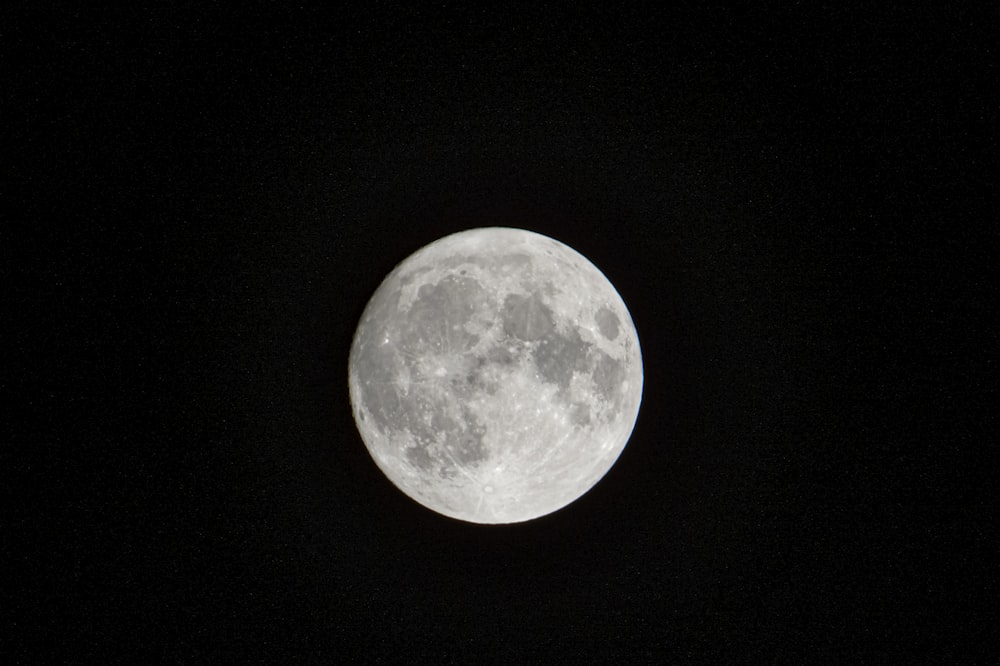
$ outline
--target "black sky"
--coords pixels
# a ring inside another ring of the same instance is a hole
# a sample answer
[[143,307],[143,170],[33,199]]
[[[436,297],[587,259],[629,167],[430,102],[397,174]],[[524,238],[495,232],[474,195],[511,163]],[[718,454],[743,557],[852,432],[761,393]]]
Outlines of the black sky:
[[[895,4],[861,12],[833,7],[743,10],[641,6],[592,10],[545,7],[399,9],[376,3],[332,15],[299,8],[234,14],[198,9],[98,11],[68,7],[32,14],[3,11],[5,221],[0,232],[0,273],[13,317],[3,325],[4,491],[2,566],[10,575],[1,652],[6,663],[517,663],[966,662],[989,661],[998,641],[995,602],[997,552],[993,471],[996,333],[984,325],[996,311],[995,233],[986,225],[997,192],[997,13],[952,7],[933,12]],[[351,419],[345,374],[349,342],[366,301],[396,262],[445,233],[487,224],[522,227],[558,238],[587,256],[611,279],[630,308],[642,343],[646,375],[643,404],[632,440],[608,476],[573,506],[528,524],[498,527],[468,525],[427,512],[394,489],[369,459]]]

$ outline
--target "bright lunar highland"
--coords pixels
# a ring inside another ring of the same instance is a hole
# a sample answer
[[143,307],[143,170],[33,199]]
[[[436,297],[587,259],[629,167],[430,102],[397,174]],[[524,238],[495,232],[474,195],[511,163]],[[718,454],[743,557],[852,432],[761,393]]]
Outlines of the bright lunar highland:
[[380,285],[365,309],[353,341],[349,362],[349,386],[354,415],[360,434],[377,465],[400,490],[427,508],[453,518],[476,523],[513,523],[533,519],[558,510],[582,496],[606,474],[622,452],[635,425],[642,393],[643,375],[639,341],[629,312],[613,285],[590,261],[563,243],[537,233],[511,228],[478,228],[450,235],[426,246],[399,264]]

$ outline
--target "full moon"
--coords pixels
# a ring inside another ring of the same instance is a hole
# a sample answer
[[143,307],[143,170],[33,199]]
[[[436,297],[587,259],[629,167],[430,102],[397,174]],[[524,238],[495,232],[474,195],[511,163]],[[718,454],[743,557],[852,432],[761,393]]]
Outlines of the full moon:
[[349,361],[349,389],[356,425],[378,468],[406,495],[431,510],[459,520],[486,524],[517,523],[546,515],[570,504],[592,488],[614,465],[632,433],[641,401],[643,374],[638,336],[627,307],[606,276],[581,254],[555,239],[525,230],[493,227],[467,230],[441,238],[408,257],[387,276],[367,304],[353,340]]

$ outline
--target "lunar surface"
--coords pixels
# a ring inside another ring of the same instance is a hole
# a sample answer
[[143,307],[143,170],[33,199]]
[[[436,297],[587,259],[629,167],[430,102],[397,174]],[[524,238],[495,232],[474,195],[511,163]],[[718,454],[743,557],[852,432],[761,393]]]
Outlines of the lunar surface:
[[401,491],[427,508],[456,519],[488,524],[522,522],[554,512],[582,496],[608,472],[629,440],[639,410],[644,376],[636,329],[622,299],[607,278],[581,254],[554,239],[528,231],[509,228],[479,228],[450,235],[428,245],[406,259],[389,274],[368,303],[354,337],[349,360],[349,386],[354,415],[360,433],[376,464]]

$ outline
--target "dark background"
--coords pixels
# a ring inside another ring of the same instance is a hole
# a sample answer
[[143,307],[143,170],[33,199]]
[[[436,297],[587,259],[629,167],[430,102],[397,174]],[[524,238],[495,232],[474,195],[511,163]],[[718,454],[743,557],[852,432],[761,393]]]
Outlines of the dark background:
[[[994,476],[996,333],[984,324],[996,310],[992,214],[997,190],[997,12],[951,7],[933,12],[891,2],[870,10],[613,7],[597,11],[543,7],[402,9],[376,3],[331,15],[300,8],[230,14],[204,9],[100,11],[70,7],[34,13],[3,12],[5,217],[0,234],[0,270],[9,317],[3,327],[3,483],[4,662],[454,663],[992,661],[998,639]],[[630,444],[606,478],[575,504],[530,523],[493,527],[454,522],[423,509],[394,489],[370,460],[351,419],[345,370],[350,339],[367,299],[396,262],[444,234],[485,224],[522,227],[553,236],[588,256],[620,290],[638,328],[646,372],[643,405]]]

